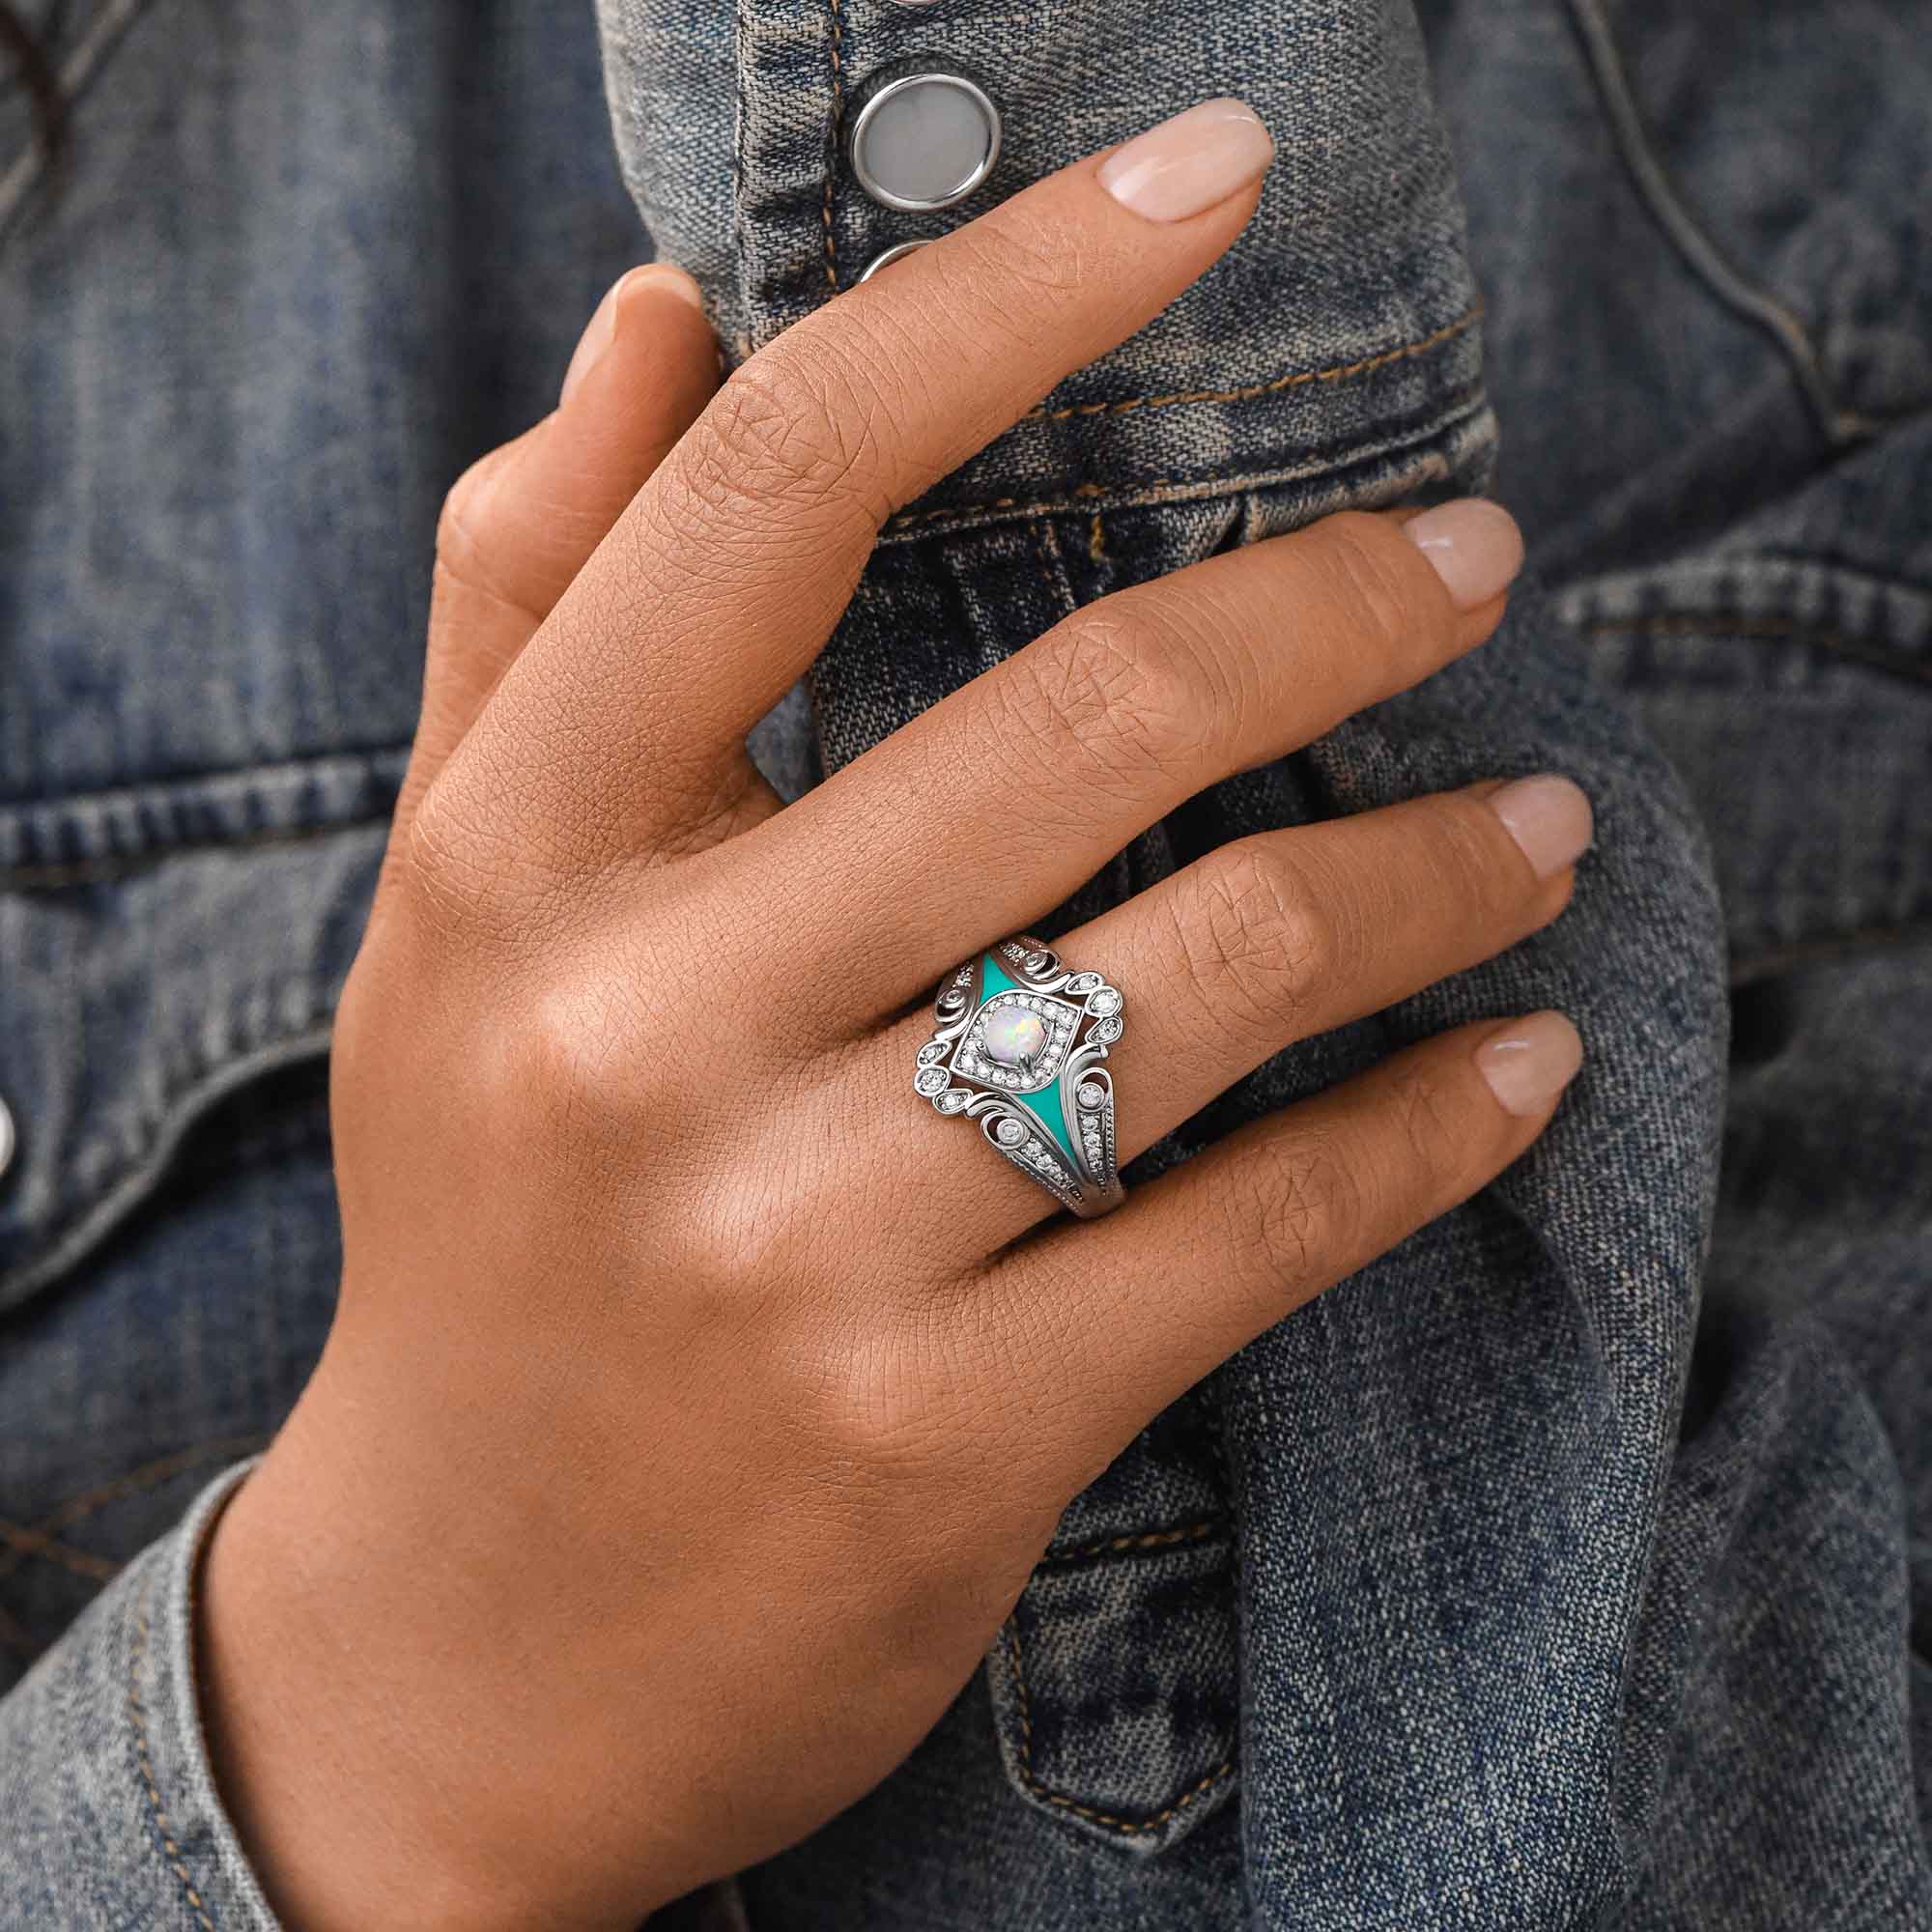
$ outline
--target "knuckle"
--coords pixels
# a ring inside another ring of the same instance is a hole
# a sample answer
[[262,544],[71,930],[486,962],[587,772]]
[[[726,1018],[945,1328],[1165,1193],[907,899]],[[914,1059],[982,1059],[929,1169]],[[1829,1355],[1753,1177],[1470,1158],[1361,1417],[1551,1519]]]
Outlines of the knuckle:
[[506,445],[491,451],[470,465],[448,490],[440,510],[435,540],[436,576],[514,607],[524,603],[500,579],[498,564],[500,516],[493,513],[492,504],[500,471],[512,459],[512,446]]
[[982,319],[1022,338],[1037,338],[1041,302],[1056,306],[1079,293],[1092,279],[1088,242],[1080,224],[1041,216],[1038,213],[1009,210],[993,219],[971,224],[960,231],[950,257],[958,261],[956,276],[949,260],[943,264],[953,291],[965,298],[977,322]]
[[677,451],[678,469],[685,489],[706,507],[730,512],[807,511],[862,504],[877,521],[889,507],[879,497],[879,448],[882,426],[892,414],[892,388],[855,381],[832,347],[809,336],[800,340],[782,339],[751,358],[732,374]]
[[429,931],[450,932],[494,923],[491,913],[501,888],[496,847],[463,789],[447,767],[426,790],[407,827],[397,876],[400,900]]
[[1061,783],[1071,769],[1108,801],[1176,781],[1193,767],[1204,707],[1200,681],[1141,616],[1100,604],[1064,622],[1046,649],[1029,649],[1010,661],[1017,671],[1004,696],[1031,726],[1016,739],[1033,745]]
[[1320,526],[1321,541],[1316,550],[1327,591],[1351,637],[1370,642],[1391,657],[1421,633],[1438,628],[1435,615],[1414,593],[1412,560],[1396,550],[1395,545],[1407,543],[1378,519],[1366,513],[1347,512],[1329,518]]
[[1337,1263],[1353,1253],[1364,1219],[1361,1182],[1332,1140],[1323,1136],[1276,1134],[1262,1140],[1253,1159],[1239,1163],[1240,1184],[1230,1190],[1229,1210],[1232,1236],[1266,1278],[1318,1285],[1335,1273]]
[[1433,1056],[1425,1053],[1399,1062],[1390,1071],[1390,1109],[1398,1130],[1397,1154],[1401,1169],[1393,1180],[1408,1202],[1424,1204],[1431,1214],[1466,1193],[1479,1176],[1490,1137],[1479,1131],[1457,1101],[1456,1088]]
[[1502,824],[1485,801],[1465,796],[1446,800],[1436,818],[1434,866],[1447,891],[1473,924],[1486,930],[1502,926],[1513,931],[1520,925],[1524,902],[1541,890]]
[[1274,1042],[1309,1009],[1338,970],[1342,950],[1339,924],[1329,902],[1275,838],[1264,836],[1224,847],[1180,873],[1172,907],[1179,973],[1200,1009],[1246,1044],[1259,1035]]

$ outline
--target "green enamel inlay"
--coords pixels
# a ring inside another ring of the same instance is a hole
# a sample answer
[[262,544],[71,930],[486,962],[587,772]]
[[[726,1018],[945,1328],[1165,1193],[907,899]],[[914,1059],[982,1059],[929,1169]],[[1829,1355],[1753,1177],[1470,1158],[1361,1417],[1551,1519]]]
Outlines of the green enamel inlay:
[[988,953],[982,958],[982,1002],[1000,992],[1008,990],[1022,990],[1016,981],[1004,972],[992,954]]
[[1061,1101],[1059,1083],[1057,1079],[1047,1087],[1017,1097],[1050,1134],[1078,1172]]
[[[1060,1083],[1057,1077],[1042,1089],[1009,1095],[1023,1106],[1057,1144],[1077,1172],[1078,1168],[1060,1096]],[[981,1002],[1007,990],[1027,990],[1002,969],[991,953],[982,955]]]

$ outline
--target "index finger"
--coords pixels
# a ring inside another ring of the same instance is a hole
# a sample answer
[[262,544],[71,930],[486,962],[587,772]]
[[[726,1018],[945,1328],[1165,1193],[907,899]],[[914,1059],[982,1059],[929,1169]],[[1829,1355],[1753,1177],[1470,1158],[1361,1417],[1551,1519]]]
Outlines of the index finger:
[[666,840],[687,813],[715,811],[743,757],[743,736],[810,665],[846,606],[884,521],[1009,426],[1060,381],[1144,327],[1230,245],[1251,213],[1273,148],[1260,120],[1238,99],[1205,101],[1121,147],[1071,164],[825,305],[756,353],[730,377],[627,511],[501,685],[473,739],[493,794],[529,801],[542,841],[595,840],[587,865]]

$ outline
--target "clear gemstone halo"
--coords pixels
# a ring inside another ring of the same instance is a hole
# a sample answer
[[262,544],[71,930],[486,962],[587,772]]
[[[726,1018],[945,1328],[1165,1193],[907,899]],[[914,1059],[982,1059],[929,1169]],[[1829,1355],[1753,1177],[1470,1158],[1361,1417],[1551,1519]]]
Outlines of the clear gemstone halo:
[[960,1043],[952,1063],[955,1073],[990,1085],[1027,1092],[1042,1089],[1058,1078],[1071,1048],[1080,1015],[1077,1009],[1053,997],[1009,989],[986,1001]]

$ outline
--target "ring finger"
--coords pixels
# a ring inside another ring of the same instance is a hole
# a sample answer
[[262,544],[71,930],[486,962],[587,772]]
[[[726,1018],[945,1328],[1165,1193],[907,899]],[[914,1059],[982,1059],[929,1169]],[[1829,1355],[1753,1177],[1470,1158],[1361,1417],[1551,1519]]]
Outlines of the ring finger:
[[[1503,951],[1554,919],[1569,900],[1576,861],[1591,840],[1591,811],[1584,794],[1566,778],[1542,776],[1421,798],[1346,818],[1237,839],[1065,936],[1056,947],[1068,965],[1099,969],[1126,992],[1128,1024],[1107,1062],[1119,1095],[1119,1153],[1124,1163],[1285,1046],[1378,1010]],[[1054,1210],[1051,1199],[1016,1169],[954,1143],[951,1154],[927,1137],[959,1128],[933,1115],[910,1138],[925,1170],[945,1158],[970,1165],[949,1175],[948,1210],[983,1252],[1014,1237]],[[929,1022],[920,1014],[887,1030],[877,1078],[903,1091]]]

